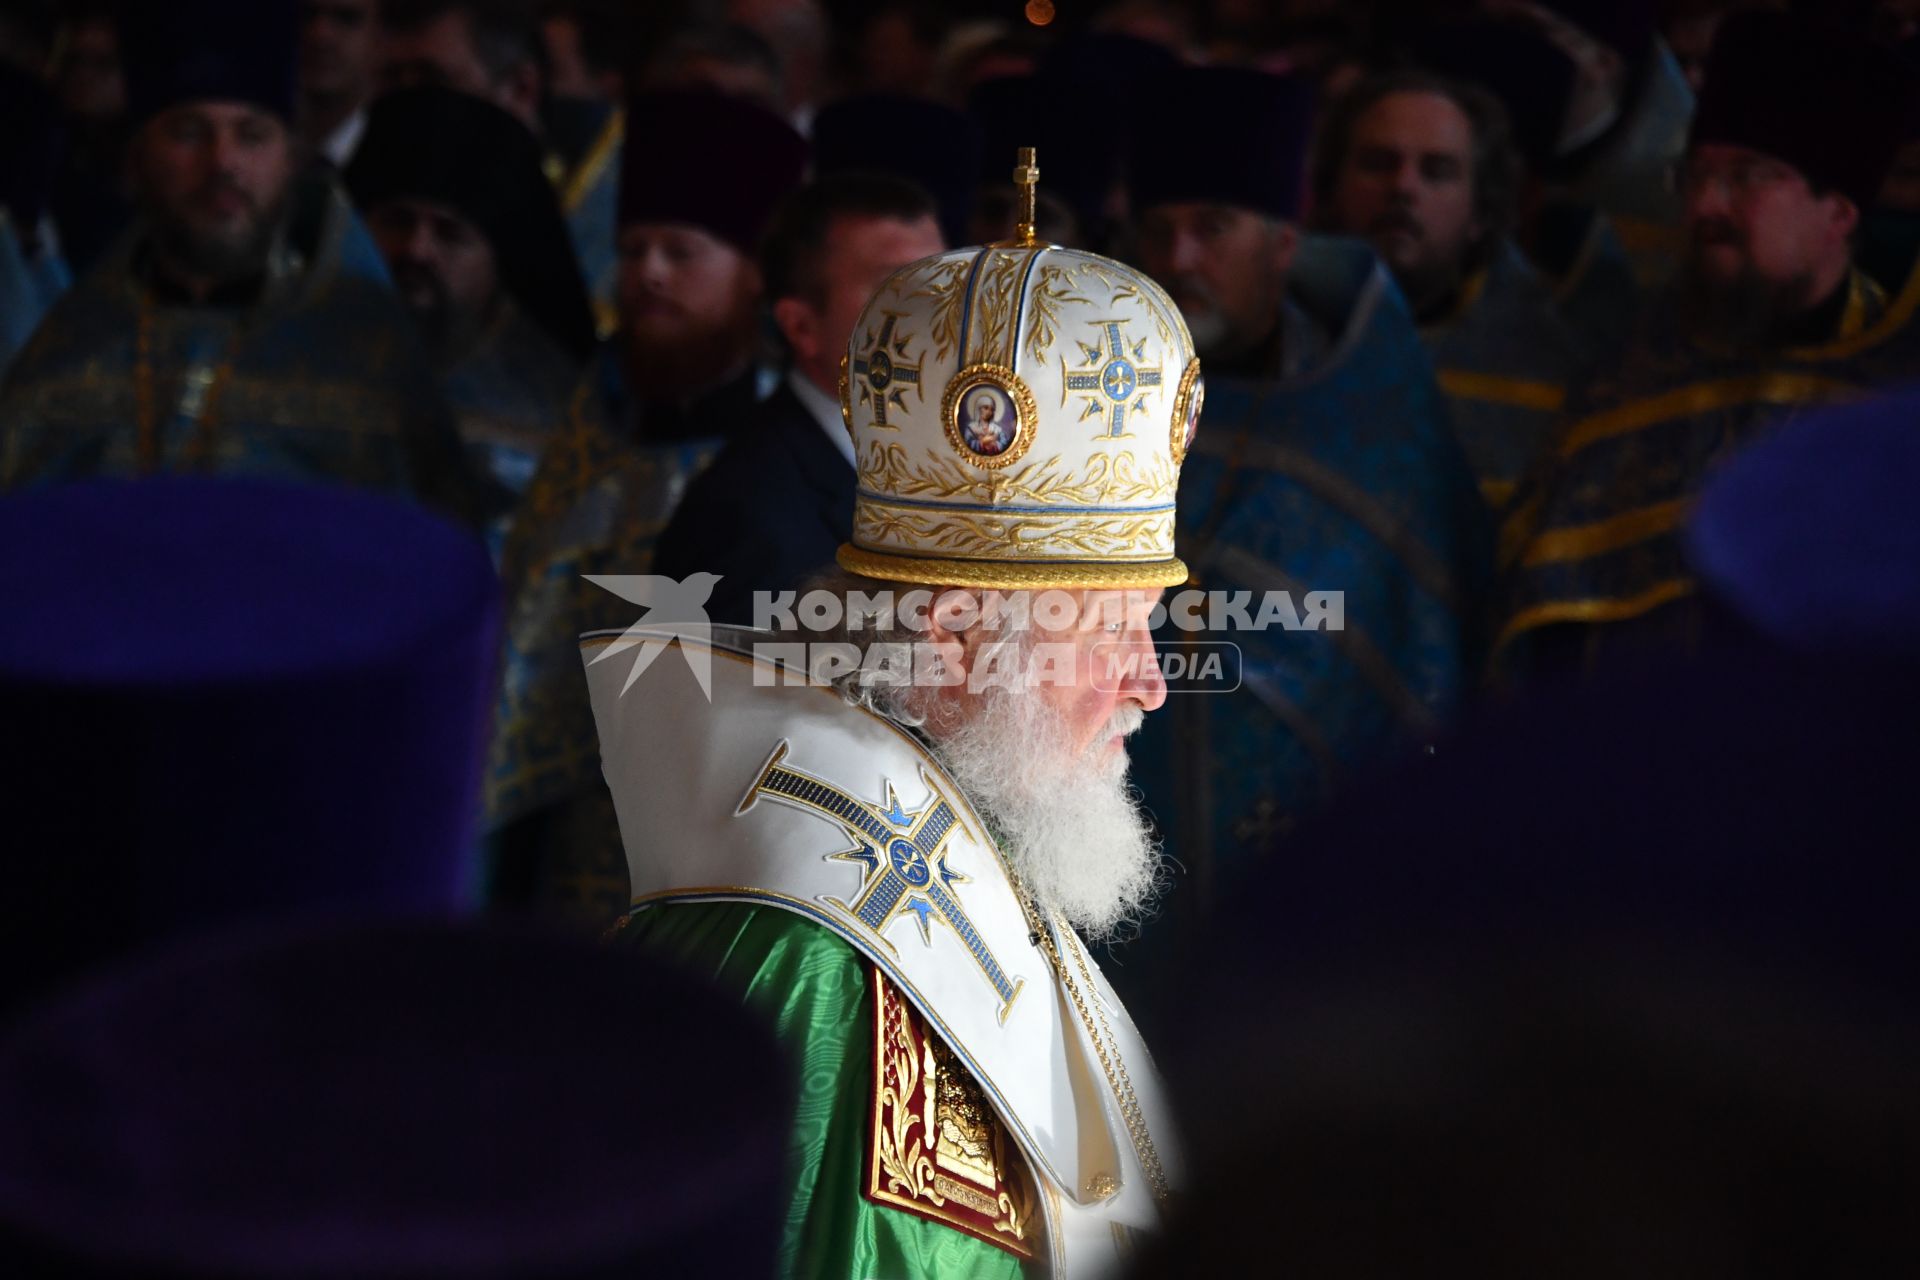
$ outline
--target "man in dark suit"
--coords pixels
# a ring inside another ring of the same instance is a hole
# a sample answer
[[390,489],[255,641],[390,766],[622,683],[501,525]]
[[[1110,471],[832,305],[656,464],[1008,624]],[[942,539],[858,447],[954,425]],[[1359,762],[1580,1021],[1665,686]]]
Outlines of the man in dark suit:
[[[932,197],[901,178],[846,172],[818,180],[791,194],[776,214],[764,240],[761,266],[773,315],[792,358],[784,384],[690,488],[657,546],[653,572],[678,579],[703,570],[722,575],[707,610],[714,622],[752,622],[754,593],[796,590],[817,570],[831,566],[836,551],[851,535],[856,463],[839,404],[838,380],[858,314],[893,270],[944,249]],[[889,394],[917,394],[918,387],[896,376]]]

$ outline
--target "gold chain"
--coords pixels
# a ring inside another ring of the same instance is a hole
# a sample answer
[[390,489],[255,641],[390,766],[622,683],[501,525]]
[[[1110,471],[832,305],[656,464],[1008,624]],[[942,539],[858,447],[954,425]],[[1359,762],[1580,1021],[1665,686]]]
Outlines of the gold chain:
[[[1049,926],[1040,918],[1025,889],[1015,877],[1014,886],[1033,933],[1059,977],[1094,1044],[1096,1054],[1127,1125],[1137,1156],[1147,1176],[1154,1199],[1164,1208],[1170,1197],[1165,1172],[1116,1041],[1109,1050],[1112,1032],[1095,992],[1091,1014],[1080,984],[1076,983],[1059,953]],[[1073,947],[1074,958],[1089,992],[1095,991],[1092,975],[1082,951]]]

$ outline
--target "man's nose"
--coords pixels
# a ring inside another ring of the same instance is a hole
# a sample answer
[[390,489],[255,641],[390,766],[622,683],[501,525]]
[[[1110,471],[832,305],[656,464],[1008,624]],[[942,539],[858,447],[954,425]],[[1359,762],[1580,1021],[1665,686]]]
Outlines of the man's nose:
[[236,136],[230,130],[216,129],[212,133],[208,154],[209,163],[216,172],[223,175],[233,175],[239,167],[240,144]]
[[1690,182],[1686,195],[1685,209],[1688,220],[1696,223],[1706,219],[1727,217],[1731,211],[1731,201],[1727,183],[1721,175],[1713,174]]
[[1160,668],[1152,634],[1143,626],[1130,627],[1127,636],[1129,661],[1121,668],[1128,674],[1118,692],[1133,699],[1149,712],[1159,709],[1165,703],[1168,691],[1164,675]]
[[1717,171],[1686,174],[1686,214],[1690,220],[1695,222],[1712,217],[1725,217],[1734,210],[1732,186],[1724,174]]
[[670,263],[667,253],[662,249],[649,247],[642,255],[640,262],[641,276],[648,284],[656,286],[664,284],[670,275]]

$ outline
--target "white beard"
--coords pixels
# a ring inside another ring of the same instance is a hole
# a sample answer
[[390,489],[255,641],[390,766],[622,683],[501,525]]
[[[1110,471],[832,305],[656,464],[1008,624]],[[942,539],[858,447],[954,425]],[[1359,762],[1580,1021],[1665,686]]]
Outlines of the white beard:
[[1058,911],[1090,942],[1126,936],[1148,912],[1166,877],[1161,854],[1128,780],[1125,752],[1107,748],[1111,737],[1135,732],[1145,716],[1137,706],[1123,706],[1097,736],[1091,753],[1077,755],[1065,720],[1033,693],[1000,688],[989,691],[976,715],[937,741],[936,755],[993,828],[1015,871],[1041,911]]

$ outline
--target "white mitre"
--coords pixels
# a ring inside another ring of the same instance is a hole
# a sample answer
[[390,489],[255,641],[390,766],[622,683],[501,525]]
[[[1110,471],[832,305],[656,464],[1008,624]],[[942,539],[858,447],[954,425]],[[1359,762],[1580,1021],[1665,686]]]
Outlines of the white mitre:
[[[842,567],[884,580],[989,588],[1147,588],[1179,585],[1189,576],[1175,553],[1175,501],[1180,467],[1197,427],[1203,400],[1199,361],[1179,310],[1155,281],[1116,260],[1035,241],[1030,204],[1018,238],[1008,243],[955,250],[911,264],[893,274],[869,301],[852,335],[840,382],[842,411],[856,449],[858,486],[852,540],[838,554]],[[1030,198],[1038,173],[1028,152],[1016,174]]]

